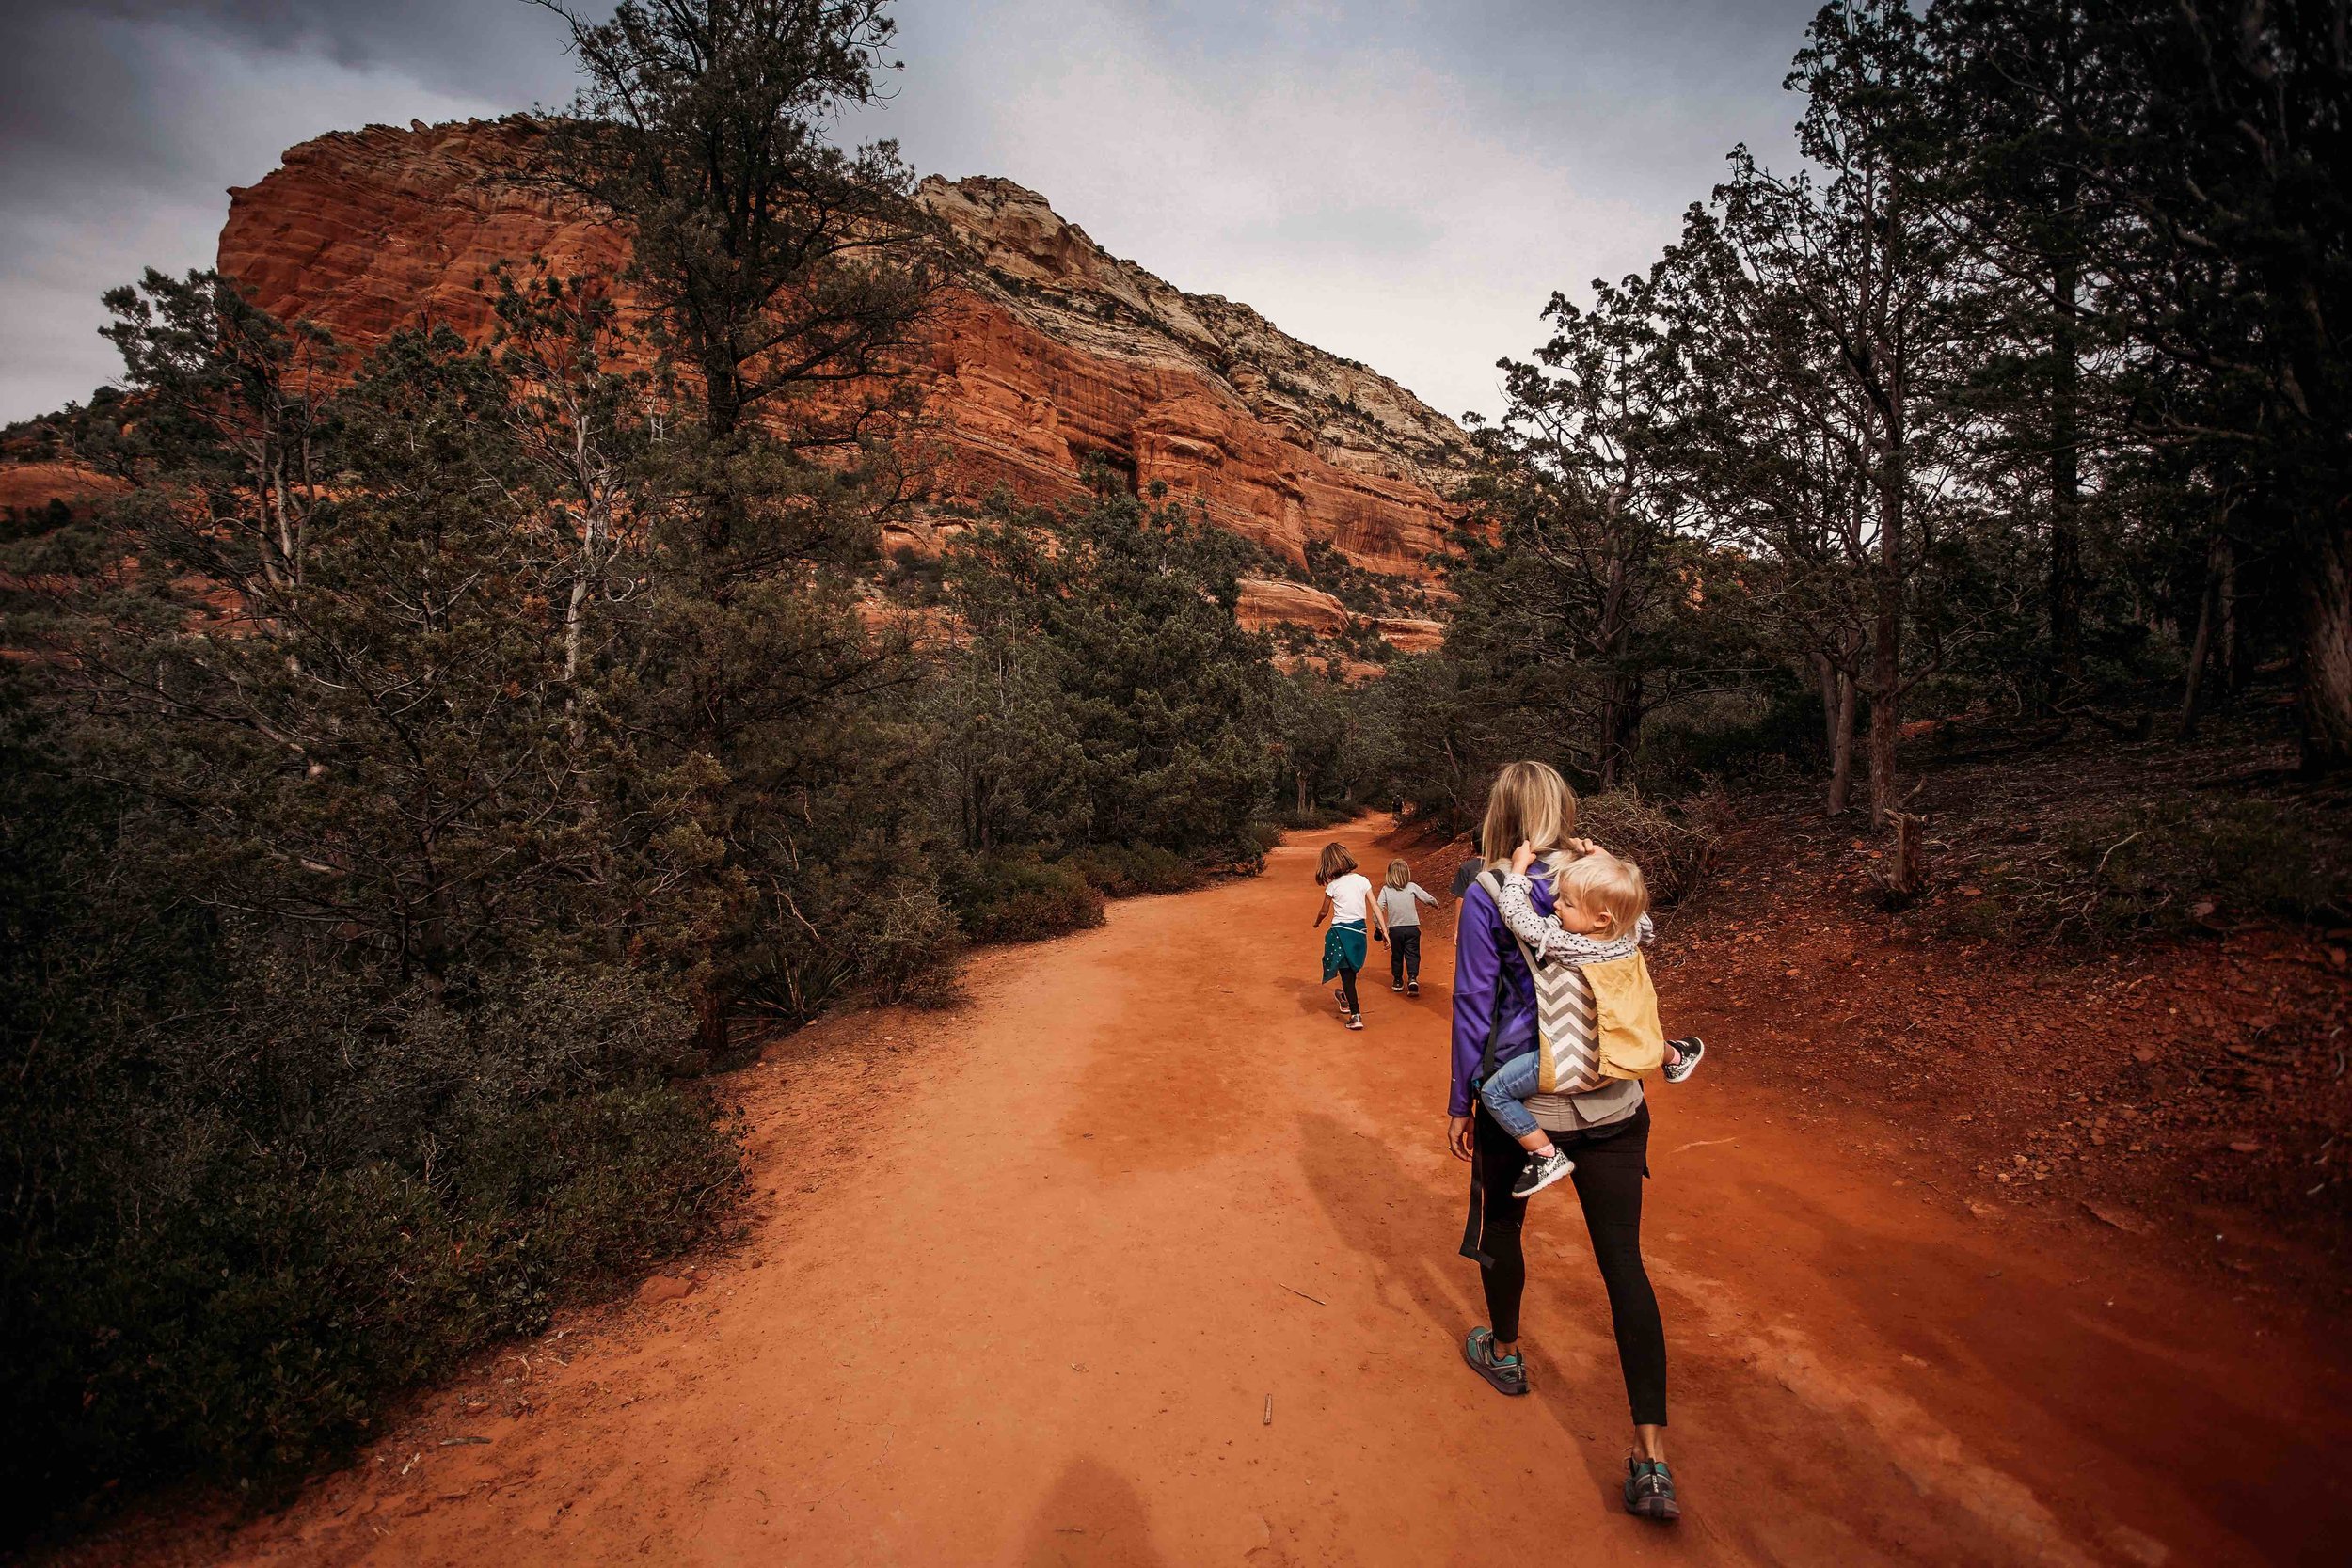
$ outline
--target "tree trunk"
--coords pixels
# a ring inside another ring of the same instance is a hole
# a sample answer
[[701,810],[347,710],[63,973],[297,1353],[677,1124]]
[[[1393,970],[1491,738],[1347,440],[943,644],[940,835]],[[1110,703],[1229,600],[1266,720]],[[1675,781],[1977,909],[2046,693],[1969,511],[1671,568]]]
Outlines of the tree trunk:
[[706,1053],[709,1062],[716,1063],[723,1059],[729,1044],[729,1018],[726,1001],[713,979],[698,990],[693,1001],[696,1016],[695,1047]]
[[2050,701],[2055,707],[2068,690],[2080,686],[2083,676],[2081,612],[2082,573],[2080,544],[2079,414],[2079,356],[2073,312],[2076,283],[2072,261],[2060,262],[2056,277],[2058,311],[2052,342],[2052,387],[2050,475],[2052,500],[2049,537],[2047,600],[2054,660],[2050,688]]
[[[2080,350],[2076,311],[2081,268],[2076,249],[2080,176],[2070,158],[2060,157],[2054,164],[2058,240],[2051,276],[2055,309],[2051,338],[2050,477],[2052,496],[2047,594],[2054,660],[2050,701],[2055,708],[2068,690],[2081,687],[2084,673],[2081,624],[2082,571],[2080,546]],[[2069,11],[2059,42],[2061,131],[2067,146],[2077,140],[2075,35]]]
[[1903,901],[1915,900],[1925,888],[1925,824],[1922,818],[1907,813],[1896,812],[1889,815],[1897,834],[1893,858],[1887,873],[1887,888]]
[[1880,531],[1872,634],[1868,752],[1871,820],[1873,827],[1883,828],[1896,806],[1896,764],[1900,705],[1901,559],[1903,516],[1901,486],[1905,482],[1899,454],[1888,458],[1889,474],[1880,480]]
[[1835,677],[1836,694],[1832,721],[1831,772],[1828,792],[1827,815],[1841,816],[1851,809],[1851,800],[1857,697],[1856,686],[1851,676],[1840,670]]
[[722,439],[734,434],[742,421],[740,366],[715,343],[703,356],[706,422],[708,435],[714,439]]
[[2199,614],[2188,659],[2178,725],[2178,737],[2185,740],[2194,737],[2201,710],[2201,689],[2214,633],[2217,602],[2220,593],[2220,560],[2226,546],[2217,536],[2209,546],[2207,570],[2200,603]]
[[1634,754],[1638,747],[1642,705],[1642,684],[1639,678],[1616,672],[1605,677],[1600,722],[1600,752],[1597,769],[1600,790],[1605,794],[1630,781]]
[[2340,513],[2322,527],[2307,552],[2302,578],[2303,611],[2300,706],[2303,768],[2308,774],[2334,773],[2352,767],[2352,529]]
[[2226,532],[2216,540],[2221,554],[2221,570],[2217,597],[2217,672],[2225,697],[2234,697],[2246,688],[2251,678],[2253,641],[2245,635],[2237,615],[2237,575],[2234,544]]
[[1834,756],[1837,748],[1838,735],[1837,711],[1838,690],[1838,675],[1835,664],[1826,653],[1817,650],[1812,657],[1820,690],[1823,712],[1825,753]]

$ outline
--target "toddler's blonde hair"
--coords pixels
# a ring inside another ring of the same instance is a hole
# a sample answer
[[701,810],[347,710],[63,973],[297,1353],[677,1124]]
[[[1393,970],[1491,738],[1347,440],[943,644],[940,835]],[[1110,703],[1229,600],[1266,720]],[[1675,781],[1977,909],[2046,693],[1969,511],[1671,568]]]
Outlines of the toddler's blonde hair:
[[1387,870],[1385,879],[1387,887],[1399,890],[1406,888],[1411,879],[1410,866],[1406,861],[1401,858],[1391,859]]
[[1645,881],[1637,864],[1600,850],[1573,859],[1558,875],[1558,896],[1609,918],[1611,938],[1621,937],[1632,930],[1650,906]]

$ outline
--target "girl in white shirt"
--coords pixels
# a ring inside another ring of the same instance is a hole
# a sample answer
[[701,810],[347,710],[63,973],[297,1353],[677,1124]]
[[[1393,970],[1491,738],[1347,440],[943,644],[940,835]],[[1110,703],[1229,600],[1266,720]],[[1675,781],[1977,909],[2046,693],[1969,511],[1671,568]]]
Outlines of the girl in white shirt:
[[1325,942],[1323,979],[1327,983],[1337,976],[1340,984],[1334,994],[1348,1028],[1360,1031],[1363,1027],[1355,977],[1366,960],[1368,928],[1380,927],[1381,918],[1369,880],[1357,871],[1357,862],[1345,847],[1336,841],[1327,845],[1320,856],[1316,879],[1324,891],[1313,925],[1319,927],[1327,917],[1332,923]]
[[1411,879],[1410,864],[1400,857],[1390,862],[1383,889],[1378,893],[1377,907],[1386,929],[1391,960],[1392,990],[1418,996],[1418,974],[1421,954],[1419,904],[1437,905],[1438,901]]

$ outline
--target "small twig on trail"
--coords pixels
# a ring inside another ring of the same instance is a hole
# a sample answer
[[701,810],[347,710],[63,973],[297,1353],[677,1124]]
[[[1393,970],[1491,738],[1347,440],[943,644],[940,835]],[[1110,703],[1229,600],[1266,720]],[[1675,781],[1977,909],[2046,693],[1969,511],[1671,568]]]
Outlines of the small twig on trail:
[[487,1437],[477,1435],[467,1435],[442,1439],[438,1446],[444,1447],[472,1445],[487,1445],[492,1440]]
[[1267,1394],[1265,1401],[1262,1421],[1263,1425],[1270,1426],[1272,1410],[1272,1395]]
[[1280,1288],[1311,1302],[1319,1307],[1328,1305],[1323,1300],[1297,1290],[1285,1284],[1281,1284]]
[[1726,1137],[1718,1139],[1694,1141],[1677,1148],[1673,1152],[1677,1155],[1694,1148],[1736,1142],[1735,1138]]
[[2109,847],[2103,855],[2094,872],[2092,880],[2103,875],[2106,864],[2114,852],[2143,834],[2144,830],[2135,832]]

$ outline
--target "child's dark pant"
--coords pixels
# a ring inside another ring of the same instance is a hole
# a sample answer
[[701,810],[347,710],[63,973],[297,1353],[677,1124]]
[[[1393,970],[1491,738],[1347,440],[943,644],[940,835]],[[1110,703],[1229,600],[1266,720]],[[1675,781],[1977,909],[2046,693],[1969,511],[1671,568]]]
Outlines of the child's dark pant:
[[1393,984],[1401,985],[1409,980],[1417,982],[1421,957],[1421,932],[1419,927],[1391,927],[1389,933]]

